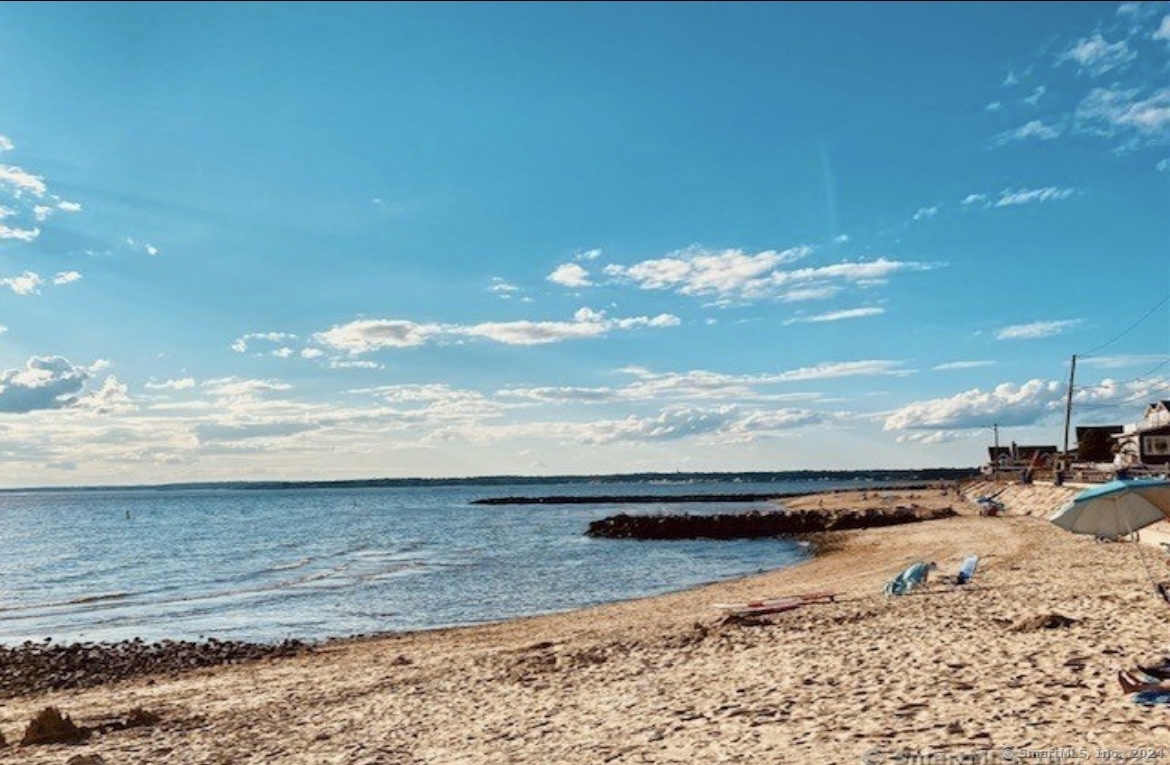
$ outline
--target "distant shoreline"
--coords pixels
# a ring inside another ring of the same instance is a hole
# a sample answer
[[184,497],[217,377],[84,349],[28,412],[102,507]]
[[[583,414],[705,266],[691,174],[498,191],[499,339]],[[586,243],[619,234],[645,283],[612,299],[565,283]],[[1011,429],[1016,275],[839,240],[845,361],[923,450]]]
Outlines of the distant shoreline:
[[977,467],[965,468],[754,471],[740,472],[651,472],[620,474],[533,476],[508,475],[428,478],[421,477],[290,481],[215,481],[150,484],[17,487],[0,488],[0,493],[83,492],[117,491],[241,490],[337,489],[442,487],[447,486],[548,485],[571,483],[611,484],[624,483],[657,483],[661,484],[734,482],[759,483],[806,481],[837,481],[911,482],[952,481],[976,477],[980,474]]

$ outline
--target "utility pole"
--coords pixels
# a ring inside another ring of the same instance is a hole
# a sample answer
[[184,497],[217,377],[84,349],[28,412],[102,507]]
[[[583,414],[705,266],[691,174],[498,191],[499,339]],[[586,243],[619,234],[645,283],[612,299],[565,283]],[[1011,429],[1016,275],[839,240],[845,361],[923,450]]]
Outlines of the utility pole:
[[1070,373],[1067,396],[1064,429],[1064,433],[1062,457],[1067,458],[1069,447],[1069,436],[1071,417],[1077,356],[1074,353],[1071,358]]
[[998,424],[993,424],[994,444],[997,451],[999,447]]

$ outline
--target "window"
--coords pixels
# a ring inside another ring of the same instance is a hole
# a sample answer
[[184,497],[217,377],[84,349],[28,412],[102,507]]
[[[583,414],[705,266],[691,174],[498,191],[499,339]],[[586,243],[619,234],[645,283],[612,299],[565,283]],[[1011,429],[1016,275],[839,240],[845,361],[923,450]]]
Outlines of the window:
[[1147,436],[1143,438],[1143,452],[1147,455],[1156,455],[1161,456],[1170,455],[1170,436]]

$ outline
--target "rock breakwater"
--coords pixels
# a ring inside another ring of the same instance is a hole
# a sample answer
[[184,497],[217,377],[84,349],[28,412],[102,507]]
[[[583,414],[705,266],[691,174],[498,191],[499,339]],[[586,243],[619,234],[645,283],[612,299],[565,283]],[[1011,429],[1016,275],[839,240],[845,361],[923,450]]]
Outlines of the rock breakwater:
[[797,535],[828,531],[838,531],[904,524],[951,517],[958,514],[951,508],[924,508],[907,506],[888,508],[869,508],[862,510],[785,510],[705,515],[632,515],[623,513],[591,522],[586,533],[590,537],[654,540],[675,539],[734,539]]

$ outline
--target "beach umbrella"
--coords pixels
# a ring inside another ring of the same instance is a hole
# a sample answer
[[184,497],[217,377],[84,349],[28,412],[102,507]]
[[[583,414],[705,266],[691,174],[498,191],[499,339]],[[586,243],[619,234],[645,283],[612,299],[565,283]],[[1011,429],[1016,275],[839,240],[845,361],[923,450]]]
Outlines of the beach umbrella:
[[1116,537],[1133,533],[1160,520],[1170,520],[1170,479],[1147,479],[1117,480],[1083,491],[1048,518],[1052,523],[1071,532],[1107,537]]

